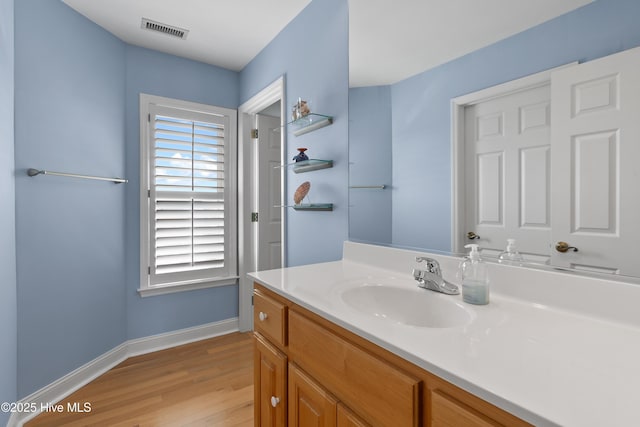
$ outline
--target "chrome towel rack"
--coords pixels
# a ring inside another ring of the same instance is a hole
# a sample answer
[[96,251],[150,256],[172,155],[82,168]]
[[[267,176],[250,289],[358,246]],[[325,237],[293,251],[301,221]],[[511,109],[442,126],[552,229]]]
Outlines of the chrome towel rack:
[[386,185],[361,185],[359,186],[349,186],[349,189],[378,189],[382,190],[386,188]]
[[67,173],[61,172],[56,172],[44,170],[40,170],[33,168],[27,169],[27,174],[32,177],[39,175],[52,175],[70,177],[95,180],[108,181],[113,182],[117,184],[123,183],[127,183],[129,181],[127,179],[119,178],[112,178],[95,176],[76,174]]

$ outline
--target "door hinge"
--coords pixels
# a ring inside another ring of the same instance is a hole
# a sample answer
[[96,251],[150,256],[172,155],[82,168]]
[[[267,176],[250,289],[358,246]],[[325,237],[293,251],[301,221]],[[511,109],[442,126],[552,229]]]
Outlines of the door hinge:
[[151,192],[149,188],[148,190],[148,198],[152,197],[151,196]]
[[258,139],[258,135],[259,135],[258,129],[251,129],[251,138],[254,139]]
[[152,121],[151,120],[151,116],[149,112],[148,117],[148,122]]
[[151,275],[151,268],[152,267],[148,266],[148,275]]
[[254,303],[254,297],[252,294],[251,300],[251,304],[253,307]]
[[258,222],[258,212],[252,212],[251,215],[251,222]]

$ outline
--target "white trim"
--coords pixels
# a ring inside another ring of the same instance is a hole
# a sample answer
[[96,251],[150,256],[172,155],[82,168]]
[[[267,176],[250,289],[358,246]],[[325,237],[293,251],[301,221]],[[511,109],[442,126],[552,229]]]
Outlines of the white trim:
[[19,427],[39,414],[41,406],[58,402],[105,373],[128,358],[186,344],[197,341],[231,333],[239,330],[237,317],[161,334],[126,341],[116,347],[19,401],[27,406],[34,404],[38,411],[29,413],[13,413],[8,422],[7,427]]
[[194,290],[226,286],[233,285],[237,285],[239,276],[232,276],[232,277],[213,280],[208,280],[201,282],[197,282],[185,284],[181,284],[157,286],[146,288],[139,288],[137,291],[141,297],[160,295]]
[[131,340],[127,342],[128,357],[132,357],[182,345],[239,331],[238,322],[238,317],[232,318],[197,326]]
[[577,65],[578,61],[567,64],[474,92],[451,99],[451,173],[452,197],[451,201],[452,217],[451,252],[456,253],[461,253],[465,243],[464,239],[465,215],[465,193],[464,189],[465,177],[464,165],[465,157],[464,145],[465,139],[464,125],[465,121],[465,107],[487,101],[491,99],[550,84],[551,74],[558,70]]
[[[238,175],[241,192],[238,200],[239,204],[238,231],[240,280],[238,296],[239,300],[239,323],[241,332],[251,330],[253,321],[251,300],[253,287],[252,281],[247,278],[246,274],[257,270],[257,252],[255,230],[250,221],[250,217],[257,199],[257,183],[256,168],[252,166],[256,160],[256,146],[251,143],[250,130],[253,126],[252,116],[258,113],[279,100],[281,101],[281,125],[285,126],[286,118],[285,78],[281,76],[238,108],[238,136],[239,158],[238,163],[239,171]],[[282,223],[281,234],[281,258],[283,267],[287,265],[286,256],[286,209],[281,208]],[[286,141],[286,132],[281,132],[281,163],[285,165]],[[286,177],[285,168],[281,168],[281,200],[285,200]]]

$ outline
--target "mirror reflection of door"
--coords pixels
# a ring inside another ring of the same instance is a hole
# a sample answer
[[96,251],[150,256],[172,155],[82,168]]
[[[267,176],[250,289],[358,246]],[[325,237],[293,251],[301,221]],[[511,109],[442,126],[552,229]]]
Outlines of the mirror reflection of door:
[[258,270],[267,270],[282,267],[281,226],[282,228],[281,206],[281,137],[280,118],[272,115],[281,110],[279,102],[256,116],[258,135],[258,157],[259,161],[258,188],[258,220],[257,224],[258,230],[257,236],[258,242]]
[[639,276],[640,272],[637,247],[640,232],[640,47],[552,73],[552,176],[554,189],[552,197],[552,242],[564,241],[579,250],[565,252],[551,251],[552,264],[590,271]]
[[497,97],[465,107],[465,196],[466,216],[464,233],[472,232],[481,237],[475,243],[480,244],[486,254],[494,256],[504,249],[507,238],[515,238],[525,259],[592,272],[639,276],[640,272],[636,246],[640,233],[640,110],[640,47],[599,59],[554,71],[551,75],[551,84]]
[[550,203],[550,88],[548,84],[543,86],[517,92],[480,102],[465,108],[465,126],[466,226],[465,233],[472,232],[481,237],[473,242],[480,245],[485,255],[496,256],[506,248],[507,239],[515,238],[525,259],[538,262],[546,262],[549,258],[549,243],[551,238]]

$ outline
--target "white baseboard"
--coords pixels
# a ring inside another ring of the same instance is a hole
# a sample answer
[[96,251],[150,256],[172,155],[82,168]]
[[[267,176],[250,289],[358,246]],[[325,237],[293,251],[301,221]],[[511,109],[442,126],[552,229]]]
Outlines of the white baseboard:
[[127,341],[127,357],[130,357],[157,351],[189,343],[226,334],[239,330],[239,318],[232,318],[221,321],[156,335]]
[[40,412],[40,408],[56,403],[95,379],[128,358],[161,350],[197,341],[239,331],[239,318],[232,318],[216,322],[156,335],[127,341],[35,392],[19,401],[24,407],[37,409],[36,411],[27,413],[12,413],[6,427],[22,427],[24,423],[37,416]]

